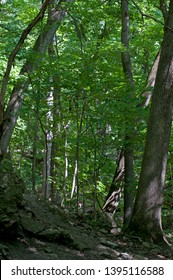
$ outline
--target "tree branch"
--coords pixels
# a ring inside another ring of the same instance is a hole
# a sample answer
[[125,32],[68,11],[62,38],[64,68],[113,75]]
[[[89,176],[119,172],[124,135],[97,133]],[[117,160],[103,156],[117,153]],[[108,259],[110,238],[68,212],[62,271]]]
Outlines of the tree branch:
[[10,29],[2,24],[0,24],[0,27],[8,31],[9,33]]
[[[159,20],[154,17],[143,12],[137,3],[133,0],[131,0],[134,5],[140,13],[142,17],[146,17],[151,19],[167,28],[171,30],[173,30],[163,22]],[[158,8],[162,11],[163,14],[163,11],[161,10],[161,6]],[[159,1],[162,2],[164,1]]]
[[4,102],[5,96],[6,91],[9,78],[12,66],[15,58],[20,49],[28,35],[36,24],[42,19],[49,3],[52,0],[45,0],[45,2],[43,3],[39,13],[37,15],[22,33],[22,34],[17,44],[14,49],[9,56],[6,69],[2,82],[1,90],[0,95],[0,102],[2,106],[4,106]]

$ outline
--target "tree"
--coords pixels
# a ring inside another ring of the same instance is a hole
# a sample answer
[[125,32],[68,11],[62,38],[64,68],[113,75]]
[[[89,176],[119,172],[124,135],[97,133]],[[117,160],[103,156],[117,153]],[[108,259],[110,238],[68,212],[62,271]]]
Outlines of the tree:
[[[2,78],[1,105],[4,105],[4,115],[0,110],[1,133],[0,142],[1,154],[3,158],[10,141],[10,150],[11,160],[25,182],[28,189],[40,193],[42,184],[47,198],[55,198],[55,193],[59,195],[63,206],[83,212],[90,206],[97,212],[99,205],[103,204],[111,184],[110,192],[114,191],[114,208],[118,207],[116,201],[120,196],[124,177],[128,198],[132,188],[138,181],[146,129],[146,119],[148,115],[149,109],[137,104],[144,104],[141,92],[148,97],[145,106],[149,103],[157,65],[153,66],[153,72],[150,76],[147,90],[144,89],[149,70],[160,47],[160,43],[163,33],[160,23],[166,15],[165,8],[162,4],[163,16],[159,9],[155,6],[156,0],[151,3],[144,1],[137,6],[138,1],[129,2],[130,27],[129,23],[127,1],[121,1],[123,5],[123,16],[120,15],[120,1],[103,1],[98,0],[84,1],[51,1],[48,12],[34,25],[30,25],[30,18],[34,18],[39,12],[40,1],[16,0],[13,6],[11,1],[6,1],[1,4],[2,16],[0,24],[1,37],[0,46],[0,78]],[[120,202],[118,216],[122,215],[124,205]],[[124,152],[126,159],[126,176],[124,176]],[[133,153],[134,155],[134,183],[132,183],[133,173]],[[11,70],[5,71],[8,60]],[[117,167],[114,175],[115,163],[117,161]],[[22,26],[30,26],[30,30]],[[110,208],[107,203],[105,210]],[[157,15],[158,21],[153,20]],[[22,31],[29,30],[28,34]],[[7,78],[10,71],[10,79]],[[121,18],[123,20],[123,31]],[[133,133],[134,128],[137,133]],[[17,17],[12,16],[16,13]]]
[[[1,231],[2,235],[6,235],[6,232],[12,233],[14,228],[15,234],[18,220],[18,207],[21,203],[23,190],[23,181],[15,174],[15,170],[13,169],[11,160],[7,162],[5,157],[7,154],[9,148],[9,144],[19,115],[19,110],[23,103],[25,96],[25,92],[28,89],[30,77],[38,66],[41,60],[47,51],[49,46],[52,42],[54,36],[61,22],[64,18],[66,14],[63,8],[52,5],[52,10],[51,15],[48,20],[37,39],[31,52],[26,61],[21,69],[19,74],[21,78],[16,83],[13,89],[9,100],[2,116],[0,130],[0,162],[1,170],[0,174],[1,184],[1,188],[0,195],[3,202],[0,206],[0,211]],[[4,105],[4,100],[6,96],[6,89],[12,64],[18,51],[20,48],[26,37],[33,27],[43,16],[46,8],[50,1],[45,1],[45,2],[41,9],[39,14],[29,26],[22,34],[21,38],[9,57],[2,85],[2,89],[0,98],[1,110]],[[13,210],[9,215],[8,210],[9,205]],[[73,2],[72,0],[68,0],[64,2]]]
[[[24,92],[28,87],[28,79],[22,81],[18,81],[18,82],[13,89],[11,96],[6,109],[4,113],[3,120],[1,120],[0,141],[0,157],[2,158],[7,151],[11,138],[18,116],[20,107],[21,107],[24,97]],[[36,41],[32,51],[32,53],[20,71],[20,76],[24,75],[28,76],[33,72],[37,64],[40,57],[44,55],[50,43],[52,42],[54,35],[66,13],[63,9],[58,10],[58,8],[52,10],[52,14],[44,28]],[[4,83],[2,88],[1,97],[1,105],[3,105],[4,101],[5,90],[9,75],[12,63],[19,48],[20,48],[21,44],[26,37],[25,31],[23,36],[14,50],[11,55],[9,60],[9,64],[7,65],[7,69],[4,78]],[[35,21],[38,22],[38,19],[34,20],[30,27],[26,29],[26,33],[28,33],[35,23]],[[39,18],[45,13],[41,9],[41,15]],[[65,2],[73,2],[72,0],[68,0]],[[45,1],[47,5],[49,1]],[[44,7],[47,7],[45,4]]]
[[[127,226],[129,222],[132,213],[133,201],[133,196],[134,174],[134,150],[133,139],[134,129],[132,129],[132,118],[129,118],[130,114],[128,113],[125,119],[126,127],[124,145],[124,153],[125,175],[124,198],[124,225]],[[133,104],[132,100],[134,99],[134,83],[130,53],[129,48],[129,38],[130,34],[129,29],[130,24],[129,20],[129,16],[128,1],[126,0],[121,0],[122,25],[121,40],[122,44],[125,49],[121,53],[121,57],[124,74],[127,82],[127,98],[130,102],[129,110],[133,109]]]
[[161,48],[160,58],[156,80],[152,96],[151,109],[147,129],[147,133],[142,165],[137,194],[135,202],[134,209],[128,230],[135,232],[139,236],[141,236],[158,243],[164,242],[163,230],[162,229],[161,209],[163,201],[163,197],[164,183],[167,163],[168,151],[170,136],[172,119],[173,101],[173,21],[173,1],[170,0],[168,16],[164,29],[164,36]]

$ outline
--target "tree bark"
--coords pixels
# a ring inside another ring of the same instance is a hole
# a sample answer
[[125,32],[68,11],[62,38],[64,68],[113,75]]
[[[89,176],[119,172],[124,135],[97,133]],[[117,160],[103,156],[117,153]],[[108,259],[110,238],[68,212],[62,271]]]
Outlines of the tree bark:
[[168,17],[165,27],[163,42],[162,42],[160,59],[156,79],[155,85],[152,96],[151,109],[148,123],[146,140],[141,171],[136,199],[133,214],[129,225],[128,230],[135,232],[139,236],[145,237],[157,243],[164,241],[163,230],[162,232],[161,209],[163,198],[163,192],[169,144],[172,120],[173,104],[173,0],[170,1]]
[[[133,191],[134,171],[133,141],[132,137],[133,133],[132,124],[132,118],[130,121],[126,119],[126,132],[124,148],[125,168],[125,174],[124,197],[124,225],[127,226],[129,222],[132,213],[133,201],[133,194],[132,189]],[[127,102],[131,102],[133,98],[134,84],[130,54],[129,47],[129,32],[130,34],[129,25],[130,27],[129,18],[128,1],[126,0],[121,0],[122,25],[121,38],[122,46],[126,49],[121,53],[121,57],[123,69],[127,84]]]
[[160,1],[159,6],[159,7],[162,13],[164,20],[165,21],[166,21],[168,13],[168,9],[167,5],[166,1],[167,2],[166,0],[160,0],[159,3]]
[[[28,87],[28,80],[25,76],[25,81],[18,81],[12,92],[11,97],[3,117],[3,121],[1,125],[0,132],[0,159],[7,153],[8,148],[14,128],[18,118],[19,110],[25,97],[25,93]],[[22,68],[20,72],[20,76],[26,75],[34,71],[37,66],[38,62],[40,58],[46,51],[49,45],[52,41],[54,35],[65,15],[65,11],[61,9],[53,9],[52,14],[40,35],[37,39],[30,57]],[[74,2],[70,0],[66,2]]]
[[33,141],[33,151],[32,168],[32,190],[35,194],[36,188],[36,170],[37,154],[37,145],[38,135],[39,119],[39,104],[36,104],[35,122],[34,134]]
[[[60,84],[60,79],[57,72],[57,76],[55,77],[53,77],[53,110],[52,115],[53,119],[52,124],[52,140],[51,159],[51,167],[50,171],[51,183],[51,201],[53,202],[55,198],[56,184],[56,179],[58,176],[57,172],[58,168],[58,165],[56,161],[56,157],[58,153],[59,150],[58,139],[60,137],[61,127],[61,104],[60,91],[61,93]],[[52,54],[52,58],[56,59],[55,58],[55,54]]]
[[147,83],[146,91],[143,94],[144,98],[145,96],[145,101],[139,104],[138,103],[138,107],[147,107],[149,104],[151,100],[152,94],[153,89],[155,84],[156,76],[158,68],[158,66],[160,58],[160,54],[161,50],[159,50],[159,52],[157,54],[153,64],[151,68],[151,70],[148,76]]
[[[117,164],[117,168],[116,168],[114,177],[104,204],[103,209],[105,211],[111,212],[112,210],[112,214],[117,208],[119,203],[118,199],[122,198],[121,197],[120,192],[122,192],[122,188],[123,188],[122,184],[123,178],[125,182],[126,181],[128,177],[127,172],[125,177],[125,170],[130,170],[130,166],[133,166],[131,165],[127,166],[130,161],[130,160],[126,160],[126,169],[125,167],[124,152],[122,147],[121,151]],[[150,70],[147,80],[146,91],[141,95],[145,97],[144,101],[140,102],[137,106],[138,107],[148,107],[151,100],[153,89],[155,84],[157,71],[160,58],[160,54],[161,50],[160,49],[156,56],[153,64]],[[160,8],[162,11],[161,6],[165,10],[161,12],[163,13],[164,11],[164,20],[166,20],[167,14],[166,6],[165,5],[164,1],[160,0]],[[124,199],[125,205],[128,200],[128,195],[126,196],[125,194],[126,198]],[[132,160],[133,162],[132,156],[133,158],[133,153],[129,151],[129,157],[131,153],[131,162]],[[130,64],[128,63],[130,71],[127,71],[127,73],[131,71],[130,66]],[[128,46],[128,41],[125,41],[127,46]],[[128,153],[126,153],[126,158],[128,157]],[[133,81],[133,75],[131,80]],[[127,205],[131,204],[127,202]],[[126,205],[125,208],[129,208]],[[124,62],[125,64],[125,59]],[[128,144],[127,147],[128,149]]]
[[[116,166],[117,166],[115,172],[109,191],[104,204],[103,209],[106,213],[107,211],[112,213],[115,212],[118,206],[120,198],[121,198],[120,192],[122,192],[123,188],[123,181],[125,181],[125,160],[123,146],[120,152]],[[158,66],[160,57],[160,50],[157,54],[147,79],[147,83],[146,90],[143,94],[145,98],[145,100],[138,104],[137,107],[147,107],[151,101],[152,93],[155,83]],[[126,161],[126,165],[127,163],[129,161]]]

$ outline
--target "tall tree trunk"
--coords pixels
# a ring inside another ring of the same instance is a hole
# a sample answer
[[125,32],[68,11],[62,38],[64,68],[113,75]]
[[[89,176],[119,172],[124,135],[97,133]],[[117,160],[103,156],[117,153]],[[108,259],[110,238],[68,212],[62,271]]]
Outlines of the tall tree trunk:
[[[111,213],[113,214],[116,210],[119,204],[119,203],[121,196],[122,198],[121,193],[123,189],[123,181],[125,181],[125,166],[124,148],[122,147],[116,164],[116,168],[111,185],[110,186],[109,191],[102,209],[106,212]],[[152,95],[153,88],[155,84],[156,77],[160,55],[160,51],[159,51],[151,68],[150,72],[148,76],[146,90],[143,94],[144,98],[146,99],[137,105],[139,107],[146,107],[149,105]],[[129,161],[126,161],[126,165],[127,163]],[[127,153],[126,157],[129,154]],[[133,152],[132,155],[130,156],[133,156]]]
[[[132,136],[134,132],[132,130],[132,120],[130,120],[130,123],[127,119],[126,122],[126,132],[124,148],[125,168],[125,176],[124,199],[124,225],[127,226],[132,213],[133,201],[133,190],[134,172],[134,168],[133,145],[133,141]],[[130,33],[129,27],[130,23],[129,22],[129,18],[128,1],[126,0],[121,0],[122,25],[121,39],[122,45],[123,45],[125,49],[121,54],[122,64],[124,73],[127,83],[127,102],[132,102],[133,98],[134,85],[131,60],[129,49],[129,31]]]
[[58,168],[56,160],[56,157],[58,153],[59,149],[58,136],[59,136],[61,123],[60,118],[61,111],[60,98],[60,84],[59,86],[60,81],[57,72],[57,77],[53,78],[53,110],[52,115],[53,119],[52,126],[52,138],[51,157],[51,166],[50,170],[51,184],[51,201],[55,201],[54,200],[56,196],[56,179],[58,175],[57,173]]
[[[77,92],[76,97],[75,103],[76,115],[76,131],[77,135],[76,137],[75,158],[74,169],[72,185],[71,197],[71,199],[76,191],[76,209],[78,213],[79,203],[79,172],[80,154],[80,141],[83,124],[84,117],[85,113],[85,109],[86,105],[85,95],[84,94],[82,107],[81,109],[79,105],[80,103],[80,92]],[[83,90],[82,88],[81,91]]]
[[42,187],[42,197],[46,199],[50,198],[49,197],[50,192],[49,194],[50,188],[49,190],[50,185],[49,185],[48,181],[50,170],[50,155],[49,138],[49,133],[46,131],[45,130],[41,121],[40,122],[41,126],[43,134],[44,134],[44,152],[43,169]]
[[68,156],[67,149],[68,145],[67,136],[67,126],[64,126],[64,171],[63,188],[63,197],[61,202],[61,206],[66,207],[66,203],[67,191],[67,187],[68,171],[69,165],[68,160]]
[[125,169],[124,180],[124,227],[127,227],[129,223],[132,214],[133,206],[134,186],[134,152],[132,140],[132,136],[128,137],[130,136],[126,135],[124,149],[125,166],[124,171]]
[[[123,188],[122,183],[124,179],[125,175],[125,167],[124,152],[124,148],[122,148],[118,159],[114,176],[107,196],[104,204],[103,209],[106,212],[112,213],[115,212],[118,206],[119,202],[119,200],[121,197],[120,193],[121,193]],[[152,93],[155,83],[157,71],[160,57],[160,50],[157,54],[147,79],[147,84],[145,92],[142,94],[145,98],[144,101],[140,102],[137,106],[138,107],[146,107],[149,105],[152,95]],[[133,156],[133,152],[132,155],[130,156]],[[127,160],[126,163],[128,162]]]
[[139,183],[133,214],[129,225],[128,230],[135,232],[139,236],[145,237],[156,242],[163,242],[163,236],[161,216],[161,208],[163,200],[163,192],[166,168],[167,162],[168,150],[172,120],[173,106],[173,27],[173,0],[170,0],[169,11],[164,32],[164,36],[161,48],[161,52],[155,85],[152,97],[150,117],[148,123],[146,141]]
[[32,191],[35,192],[36,190],[36,175],[35,177],[36,172],[36,168],[37,154],[37,145],[38,135],[39,119],[39,106],[40,105],[36,104],[37,108],[36,106],[35,121],[34,135],[33,140],[33,151],[32,168]]

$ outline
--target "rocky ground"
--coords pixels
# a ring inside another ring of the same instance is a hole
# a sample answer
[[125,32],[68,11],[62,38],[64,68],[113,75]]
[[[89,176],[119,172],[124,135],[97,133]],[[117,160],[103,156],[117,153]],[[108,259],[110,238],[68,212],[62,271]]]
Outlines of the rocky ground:
[[113,232],[107,222],[99,221],[97,223],[93,223],[92,216],[87,215],[85,216],[66,213],[60,207],[52,206],[41,201],[36,200],[33,196],[25,194],[23,206],[20,211],[19,235],[14,240],[0,240],[0,259],[15,260],[19,259],[26,260],[101,260],[105,259],[109,260],[145,260],[149,259],[162,260],[173,259],[173,255],[172,251],[143,241],[139,238],[131,236],[128,236],[120,232]]

